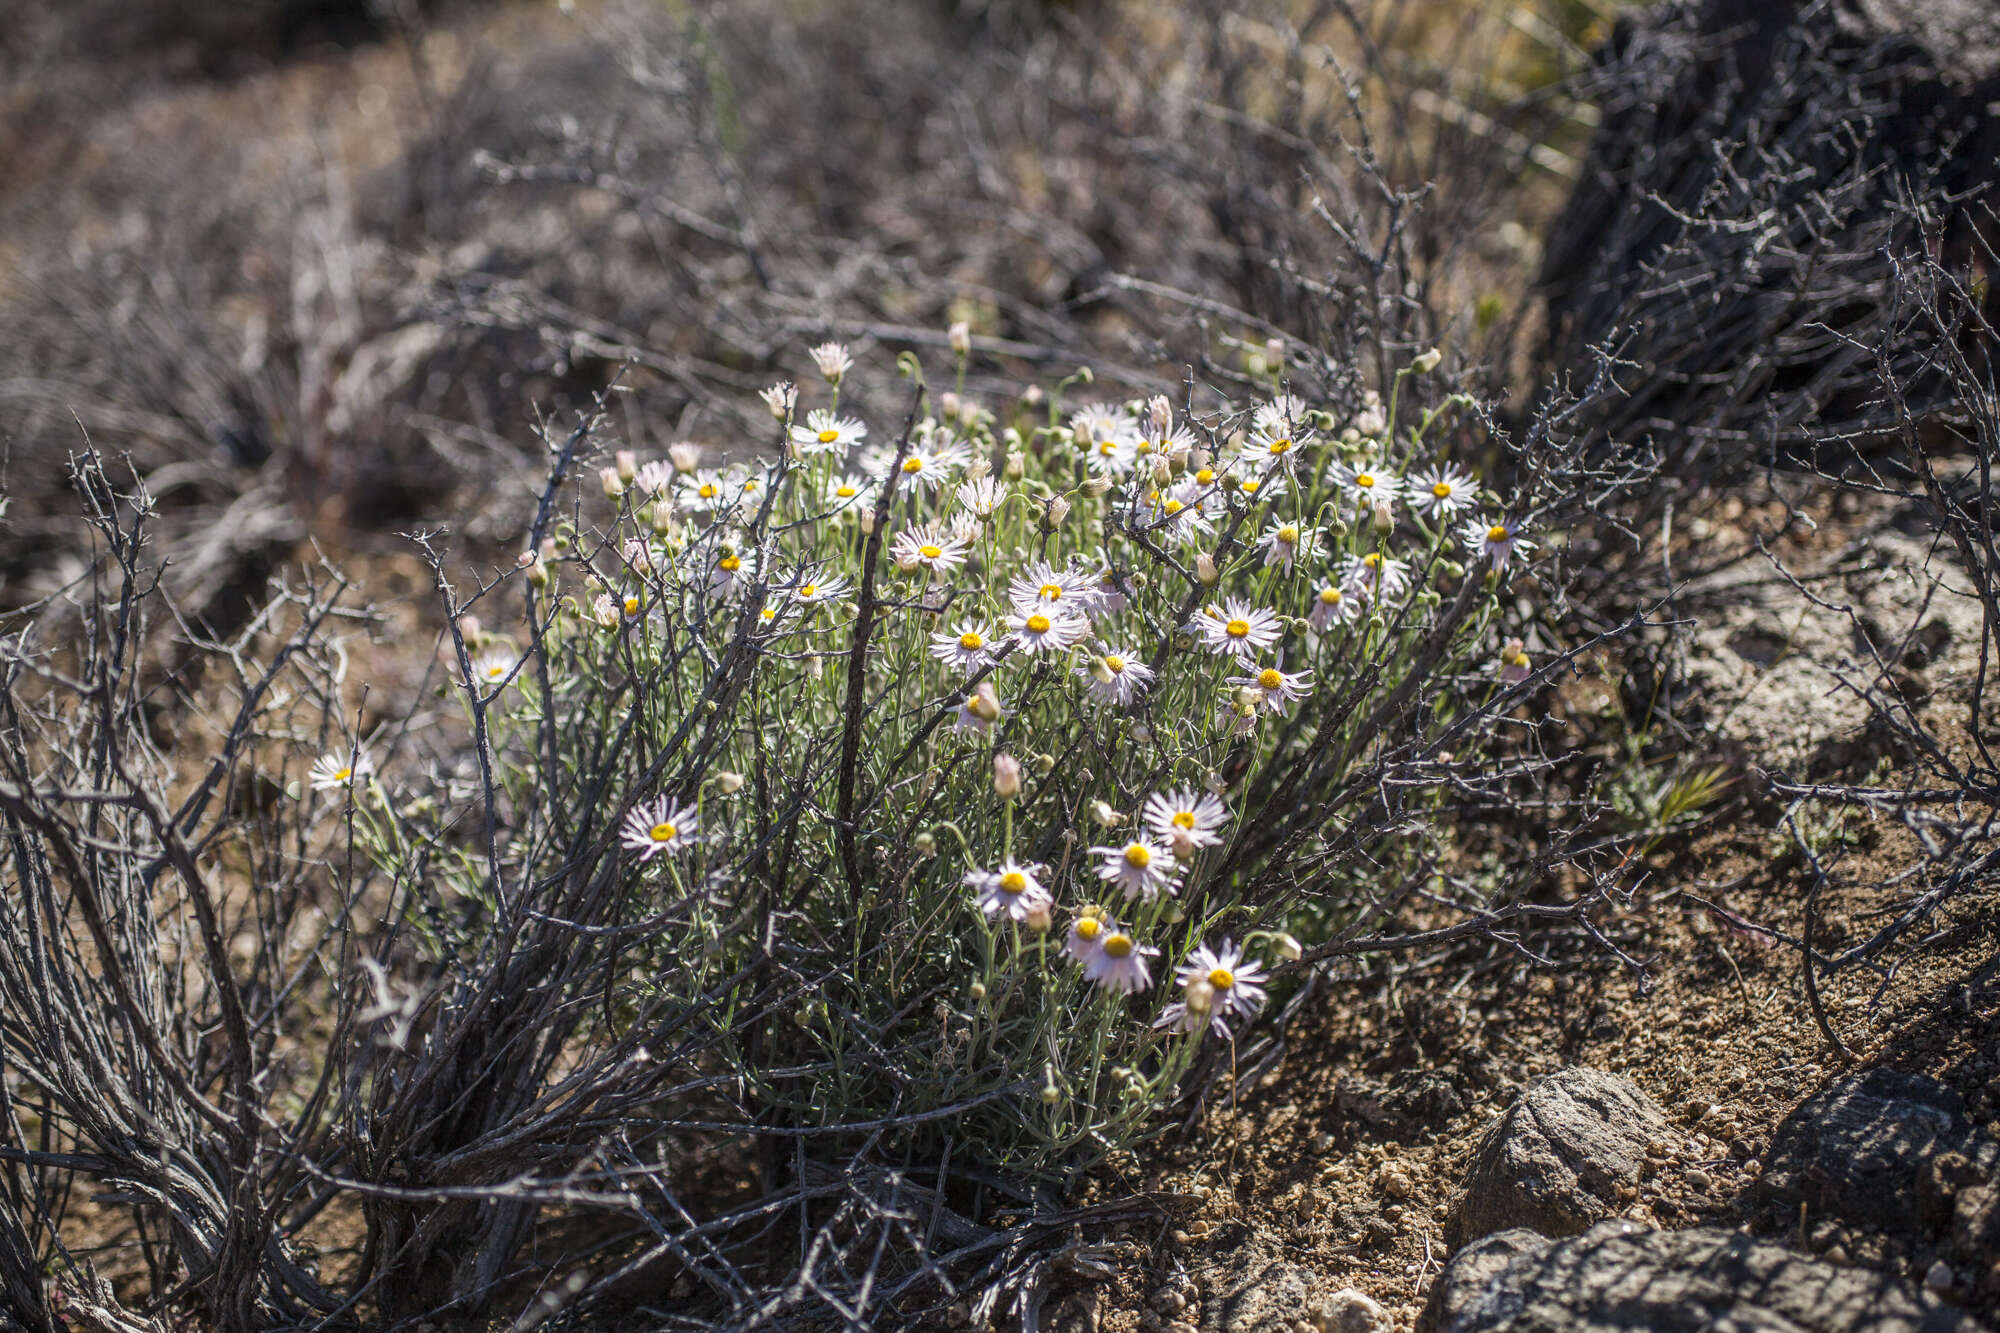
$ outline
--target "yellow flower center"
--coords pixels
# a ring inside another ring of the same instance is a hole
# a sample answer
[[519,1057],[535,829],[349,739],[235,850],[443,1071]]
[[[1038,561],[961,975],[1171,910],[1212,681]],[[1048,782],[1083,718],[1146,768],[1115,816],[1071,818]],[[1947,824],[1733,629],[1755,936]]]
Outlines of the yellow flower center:
[[698,490],[699,497],[703,499],[713,499],[719,494],[718,488],[712,483],[703,483]]
[[1121,932],[1111,934],[1105,937],[1102,946],[1104,953],[1113,959],[1122,959],[1131,955],[1134,948],[1134,941],[1127,935]]
[[775,620],[778,612],[773,608],[767,607],[761,609],[759,614],[762,619],[767,622]]
[[1280,688],[1283,682],[1282,674],[1277,670],[1270,667],[1262,671],[1257,678],[1259,686],[1266,690],[1274,690]]
[[333,775],[335,781],[340,782],[345,782],[352,778],[353,772],[352,767],[343,767]]
[[1372,489],[1376,483],[1376,479],[1372,474],[1364,473],[1359,473],[1354,480],[1357,485],[1365,489]]
[[914,474],[920,472],[924,466],[924,461],[919,457],[912,456],[906,459],[902,465],[902,471],[906,474]]
[[1017,895],[1026,891],[1028,884],[1025,874],[1019,871],[1009,871],[1001,875],[998,882],[1001,889],[1010,894]]
[[628,596],[624,599],[623,606],[626,615],[634,615],[638,613],[641,603],[640,598],[636,596]]
[[1261,486],[1261,481],[1256,479],[1250,479],[1243,482],[1241,488],[1245,494],[1255,494]]
[[1205,486],[1213,483],[1215,479],[1215,474],[1212,468],[1201,468],[1196,472],[1195,477],[1197,483]]
[[1289,451],[1293,443],[1289,438],[1279,438],[1271,441],[1268,447],[1268,452],[1273,455],[1281,455]]
[[817,436],[818,442],[822,444],[831,444],[839,439],[839,431],[832,429],[822,429]]
[[1136,452],[1141,455],[1147,454],[1153,451],[1154,446],[1151,441],[1141,440],[1136,447]]
[[919,548],[920,555],[927,560],[937,560],[943,553],[941,548],[935,545],[926,544]]
[[1116,454],[1116,448],[1115,441],[1107,439],[1099,444],[1098,449],[1100,456],[1110,457]]
[[734,555],[723,556],[719,563],[720,568],[731,573],[737,572],[741,566],[741,558]]
[[1278,529],[1276,536],[1278,541],[1283,544],[1296,544],[1299,539],[1299,529],[1294,525],[1284,525]]
[[1507,541],[1511,534],[1506,526],[1495,524],[1488,529],[1487,537],[1488,541],[1497,543]]
[[1195,827],[1196,821],[1194,813],[1190,811],[1180,811],[1173,815],[1170,822],[1174,827],[1185,830],[1190,830]]
[[1380,571],[1383,559],[1382,554],[1378,552],[1369,553],[1363,557],[1363,564],[1372,570]]
[[1107,668],[1115,673],[1122,673],[1126,668],[1125,660],[1120,656],[1113,654],[1107,654],[1103,660]]
[[496,664],[488,667],[485,674],[489,680],[497,680],[503,677],[506,673],[507,668],[501,665]]
[[1081,938],[1087,940],[1096,939],[1103,931],[1102,923],[1093,917],[1084,917],[1077,921],[1074,928],[1077,935]]
[[1034,614],[1026,619],[1025,626],[1030,632],[1038,634],[1047,632],[1051,627],[1051,621],[1047,617],[1040,614]]
[[1231,638],[1240,639],[1247,637],[1250,632],[1250,625],[1248,621],[1243,619],[1230,619],[1225,626],[1225,633]]
[[800,589],[800,596],[804,599],[810,599],[817,595],[818,590],[817,585],[808,583]]
[[1059,600],[1063,592],[1062,586],[1055,584],[1045,584],[1040,587],[1039,592],[1040,597],[1047,600]]
[[1183,503],[1176,499],[1172,498],[1168,498],[1164,503],[1163,507],[1165,512],[1169,515],[1174,515],[1181,511],[1184,507]]
[[656,842],[665,842],[673,840],[677,835],[678,831],[675,825],[669,822],[663,821],[654,825],[649,831],[649,837]]
[[1530,664],[1529,658],[1524,651],[1513,655],[1507,659],[1507,664],[1516,668],[1527,668]]
[[836,487],[835,494],[837,498],[854,498],[858,493],[858,487],[848,484],[842,484]]
[[1448,498],[1453,492],[1452,484],[1441,481],[1434,484],[1431,490],[1432,495],[1439,499]]
[[1217,991],[1223,991],[1232,988],[1235,983],[1235,977],[1230,969],[1218,966],[1210,971],[1207,978],[1210,985]]
[[1323,604],[1329,606],[1339,605],[1344,599],[1342,592],[1337,587],[1329,586],[1319,592],[1319,601]]
[[1123,854],[1123,858],[1126,863],[1136,869],[1144,869],[1148,867],[1152,859],[1152,854],[1148,848],[1142,844],[1135,843],[1127,846]]
[[983,637],[975,632],[968,631],[960,635],[958,641],[960,648],[967,650],[975,650],[983,647]]

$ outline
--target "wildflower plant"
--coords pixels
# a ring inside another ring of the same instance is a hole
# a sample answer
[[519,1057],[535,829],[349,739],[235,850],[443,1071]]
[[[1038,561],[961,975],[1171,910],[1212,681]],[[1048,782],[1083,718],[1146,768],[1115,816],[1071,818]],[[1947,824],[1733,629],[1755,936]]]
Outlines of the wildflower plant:
[[[1253,402],[1063,401],[1075,379],[991,411],[959,393],[933,396],[911,356],[912,404],[900,423],[843,416],[841,388],[869,369],[831,344],[813,350],[818,375],[764,394],[777,428],[762,460],[699,468],[685,445],[669,460],[627,460],[565,501],[563,454],[525,557],[527,661],[467,646],[474,683],[507,661],[511,688],[469,694],[510,835],[449,863],[453,895],[485,904],[498,930],[539,883],[586,882],[614,896],[627,969],[596,1019],[596,1040],[662,1052],[661,1027],[691,1054],[674,1076],[702,1082],[725,1070],[761,1124],[826,1135],[864,1124],[926,1160],[960,1142],[988,1166],[1043,1180],[1076,1172],[1141,1140],[1197,1061],[1228,1056],[1258,1020],[1287,930],[1328,931],[1358,904],[1350,863],[1399,856],[1377,789],[1385,771],[1453,738],[1461,762],[1475,762],[1508,588],[1534,551],[1512,519],[1504,543],[1462,521],[1481,495],[1462,453],[1480,418],[1462,397],[1399,421],[1404,373],[1357,411],[1315,406],[1276,386]],[[395,820],[361,820],[382,864],[411,864],[422,838]],[[1426,503],[1404,497],[1404,476],[1429,485]],[[475,931],[443,947],[481,948]]]

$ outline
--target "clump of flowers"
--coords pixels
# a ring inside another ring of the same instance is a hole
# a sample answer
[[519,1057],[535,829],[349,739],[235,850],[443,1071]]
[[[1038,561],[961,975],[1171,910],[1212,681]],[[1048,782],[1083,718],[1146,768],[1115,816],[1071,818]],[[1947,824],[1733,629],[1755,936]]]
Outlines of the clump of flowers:
[[[729,461],[727,440],[604,469],[595,517],[529,543],[531,654],[486,653],[474,668],[514,805],[569,812],[530,827],[568,872],[596,845],[632,903],[635,1012],[683,1002],[688,1024],[741,1024],[759,1053],[738,1072],[773,1123],[875,1122],[906,1113],[1037,1171],[1072,1166],[1133,1141],[1203,1049],[1243,1041],[1300,945],[1287,931],[1331,924],[1346,902],[1341,858],[1367,839],[1383,755],[1442,733],[1526,673],[1502,594],[1535,553],[1525,520],[1433,441],[1461,398],[1399,421],[1401,385],[1342,409],[1285,393],[1193,411],[1165,400],[1062,402],[1074,379],[1006,405],[973,402],[963,391],[970,339],[953,337],[961,378],[951,394],[921,393],[907,429],[842,412],[841,391],[868,368],[838,343],[812,349],[811,372],[762,395],[778,428],[761,461]],[[533,772],[570,774],[573,790],[530,791]],[[791,986],[781,1007],[760,998],[775,976]],[[313,785],[349,785],[331,757]],[[491,864],[466,858],[467,893]],[[1469,734],[1453,741],[1462,762],[1479,752]]]

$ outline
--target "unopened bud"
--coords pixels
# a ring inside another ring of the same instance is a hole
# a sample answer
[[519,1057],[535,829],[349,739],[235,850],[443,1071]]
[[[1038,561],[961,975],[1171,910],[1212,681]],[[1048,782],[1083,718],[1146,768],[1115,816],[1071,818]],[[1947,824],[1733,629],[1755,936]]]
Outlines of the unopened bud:
[[1081,487],[1083,494],[1090,498],[1098,498],[1105,494],[1111,487],[1113,483],[1109,477],[1099,475],[1088,478]]
[[975,455],[967,465],[964,474],[966,480],[976,482],[984,479],[991,474],[992,468],[989,458],[982,452]]
[[621,481],[629,483],[635,479],[637,471],[637,461],[635,452],[630,450],[620,450],[615,452],[614,459],[617,474]]
[[1020,481],[1024,475],[1025,469],[1025,457],[1020,451],[1010,451],[1005,456],[1003,468],[1003,475],[1007,481]]
[[1150,438],[1164,439],[1171,430],[1173,412],[1171,403],[1165,395],[1156,395],[1148,401],[1146,412],[1147,418],[1147,432]]
[[960,417],[963,407],[963,402],[959,394],[953,391],[947,391],[940,395],[939,402],[940,413],[947,421],[955,421]]
[[936,850],[936,840],[934,835],[928,831],[918,833],[912,840],[912,845],[919,855],[926,857],[934,855]]
[[1048,501],[1042,519],[1043,530],[1053,533],[1063,524],[1072,507],[1070,501],[1061,495],[1056,495]]
[[599,472],[604,493],[607,498],[618,499],[625,493],[625,487],[616,467],[605,467]]
[[648,517],[651,528],[658,535],[665,536],[673,530],[673,513],[670,505],[662,499],[655,502],[650,508]]
[[1029,408],[1039,408],[1046,400],[1046,394],[1040,385],[1031,385],[1022,393],[1022,403]]
[[1205,587],[1214,586],[1219,578],[1219,572],[1212,556],[1206,552],[1196,554],[1195,563],[1195,570],[1198,581]]
[[1000,715],[1000,706],[996,690],[990,681],[982,681],[968,700],[966,706],[968,712],[984,721],[989,723],[997,720]]
[[1048,903],[1038,902],[1030,907],[1024,919],[1029,928],[1038,933],[1046,933],[1053,925],[1052,910]]
[[691,474],[698,468],[702,450],[700,445],[690,442],[678,442],[669,446],[668,453],[669,459],[676,471],[682,474]]
[[1203,976],[1196,979],[1186,987],[1184,998],[1185,1007],[1190,1014],[1205,1017],[1212,1012],[1215,995],[1214,986]]
[[1039,775],[1045,776],[1051,773],[1055,766],[1055,760],[1052,755],[1045,753],[1040,753],[1032,757],[1033,766]]
[[947,330],[948,343],[953,353],[960,357],[968,356],[971,349],[971,335],[969,321],[961,320],[952,323]]
[[1264,349],[1265,359],[1270,369],[1275,371],[1283,367],[1286,354],[1286,345],[1284,339],[1274,336],[1267,339]]
[[872,535],[875,529],[875,514],[871,508],[864,506],[857,506],[856,511],[858,524],[863,535]]
[[1135,723],[1132,729],[1132,737],[1135,743],[1142,745],[1151,744],[1154,739],[1154,733],[1150,726],[1143,722]]
[[981,982],[974,981],[969,990],[970,997],[975,1001],[983,1001],[987,995],[987,987]]
[[1151,476],[1156,485],[1164,486],[1172,481],[1173,473],[1170,461],[1165,457],[1156,456],[1151,463]]
[[1387,536],[1394,529],[1394,516],[1387,501],[1379,500],[1374,504],[1373,517],[1373,526],[1378,536]]
[[993,783],[996,794],[1004,799],[1013,800],[1021,794],[1023,783],[1019,762],[1010,754],[999,753],[993,756]]
[[726,795],[732,795],[741,790],[747,781],[743,774],[727,770],[723,770],[717,773],[717,784],[722,793]]
[[1053,1107],[1061,1100],[1061,1094],[1059,1088],[1052,1083],[1044,1086],[1041,1092],[1041,1099],[1045,1105]]
[[1434,347],[1428,349],[1421,353],[1412,361],[1411,366],[1412,371],[1417,374],[1427,374],[1436,368],[1441,362],[1441,353]]
[[1102,827],[1108,829],[1117,827],[1123,823],[1126,817],[1102,799],[1093,799],[1090,809],[1092,819]]
[[1276,937],[1275,944],[1278,954],[1287,961],[1298,961],[1303,956],[1303,946],[1297,938],[1288,933],[1281,933]]
[[524,550],[518,554],[516,563],[518,568],[526,570],[537,563],[537,556],[534,550]]

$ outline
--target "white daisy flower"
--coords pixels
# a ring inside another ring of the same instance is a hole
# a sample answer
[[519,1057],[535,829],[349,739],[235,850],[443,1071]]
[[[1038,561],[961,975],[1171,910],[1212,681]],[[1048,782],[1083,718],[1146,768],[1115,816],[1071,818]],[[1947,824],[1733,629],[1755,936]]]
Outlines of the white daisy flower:
[[[1185,998],[1165,1009],[1154,1025],[1192,1032],[1206,1022],[1225,1040],[1232,1036],[1232,1024],[1242,1024],[1254,1018],[1268,998],[1263,982],[1268,978],[1260,965],[1244,961],[1240,949],[1226,939],[1218,950],[1200,945],[1176,973]],[[1199,1003],[1189,1003],[1197,991],[1201,994]]]
[[913,441],[898,463],[895,449],[880,449],[871,459],[869,469],[876,478],[885,478],[893,471],[899,473],[904,485],[925,490],[933,490],[945,484],[954,470],[967,462],[966,448],[946,435],[937,440]]
[[1130,933],[1108,922],[1096,951],[1084,960],[1084,974],[1089,981],[1124,994],[1143,992],[1153,985],[1146,960],[1158,956],[1158,948],[1138,945]]
[[988,476],[959,484],[956,494],[959,504],[979,522],[990,521],[1009,494],[1008,488],[996,477]]
[[1273,524],[1262,537],[1266,566],[1277,565],[1288,573],[1298,559],[1311,557],[1316,552],[1318,535],[1315,529],[1302,527],[1295,522],[1287,521]]
[[1359,599],[1349,598],[1335,582],[1323,583],[1313,598],[1311,608],[1306,618],[1313,631],[1322,632],[1359,614],[1360,608]]
[[1206,648],[1218,654],[1233,654],[1241,658],[1253,659],[1277,642],[1283,633],[1280,618],[1273,611],[1236,598],[1228,598],[1220,610],[1211,604],[1198,613],[1193,623],[1194,629]]
[[1135,434],[1112,434],[1086,441],[1079,435],[1078,447],[1085,451],[1086,463],[1092,472],[1102,476],[1122,477],[1130,473],[1138,461],[1137,446],[1140,442]]
[[758,391],[758,396],[764,401],[775,419],[782,421],[792,414],[797,404],[797,387],[792,381],[781,381]]
[[[754,571],[754,554],[747,556],[732,544],[723,544],[718,549],[708,574],[707,593],[712,598],[725,599],[733,595]],[[628,606],[627,615],[634,614]]]
[[993,724],[1009,711],[999,698],[990,680],[981,682],[961,704],[953,726],[953,731],[986,734]]
[[477,685],[489,690],[498,688],[508,682],[519,659],[512,652],[502,649],[489,649],[472,662],[472,679]]
[[1154,678],[1154,671],[1135,657],[1121,650],[1107,649],[1100,655],[1092,657],[1088,664],[1077,668],[1075,674],[1086,681],[1085,693],[1092,702],[1114,707],[1127,707],[1148,689]]
[[847,476],[836,476],[829,481],[821,497],[822,506],[829,511],[863,510],[872,508],[875,490],[874,483],[858,478]]
[[1092,846],[1090,852],[1104,859],[1097,871],[1101,879],[1119,886],[1127,899],[1140,898],[1150,902],[1163,891],[1171,895],[1176,892],[1177,863],[1168,848],[1146,837],[1140,837],[1118,847]]
[[1080,909],[1070,928],[1062,951],[1077,962],[1086,964],[1100,952],[1105,935],[1118,929],[1117,924],[1102,907],[1092,904]]
[[1079,450],[1094,456],[1098,445],[1108,440],[1120,441],[1128,461],[1132,455],[1131,446],[1138,434],[1135,424],[1121,409],[1106,402],[1090,403],[1072,415],[1069,424]]
[[1215,794],[1191,789],[1151,793],[1143,805],[1142,817],[1147,828],[1180,859],[1185,859],[1200,848],[1220,844],[1229,816],[1226,806]]
[[1005,622],[1013,639],[1023,652],[1065,651],[1090,633],[1089,621],[1079,614],[1052,607],[1046,610],[1036,610],[1024,615],[1009,616]]
[[819,372],[828,383],[838,385],[844,376],[853,366],[853,360],[844,344],[830,341],[811,348],[809,354]]
[[1406,562],[1378,551],[1359,555],[1350,554],[1344,558],[1341,570],[1341,581],[1346,588],[1364,600],[1397,598],[1407,588],[1409,581],[1409,568]]
[[903,570],[912,570],[920,566],[938,573],[947,573],[966,561],[968,543],[961,537],[929,525],[909,529],[900,534],[892,546],[891,555]]
[[1213,525],[1205,501],[1206,493],[1189,478],[1184,477],[1165,490],[1152,490],[1145,496],[1143,508],[1149,512],[1152,523],[1162,528],[1171,537],[1187,539],[1212,531]]
[[316,760],[308,774],[309,786],[316,791],[329,791],[360,786],[374,771],[374,763],[367,750],[358,748],[326,754]]
[[930,652],[932,656],[952,667],[967,674],[977,671],[991,659],[993,642],[982,625],[975,621],[961,621],[955,625],[950,633],[933,633],[930,637]]
[[1367,462],[1351,465],[1336,461],[1330,469],[1329,480],[1338,490],[1347,494],[1357,506],[1372,507],[1378,503],[1393,505],[1402,492],[1402,481],[1394,475]]
[[1254,674],[1228,678],[1226,683],[1256,692],[1260,706],[1282,716],[1287,712],[1289,702],[1306,697],[1311,693],[1314,685],[1313,676],[1310,671],[1287,673],[1275,667],[1268,667]]
[[639,803],[628,814],[621,827],[620,842],[625,849],[638,852],[641,863],[661,854],[673,855],[699,842],[699,813],[694,805],[681,805],[665,795],[652,801]]
[[821,409],[808,413],[805,424],[791,427],[791,440],[801,454],[841,454],[867,436],[867,426],[858,419],[837,417],[833,411]]
[[679,475],[670,460],[652,460],[638,469],[634,479],[635,485],[649,494],[654,503],[671,503],[673,489]]
[[1049,909],[1054,903],[1038,878],[1046,869],[1037,863],[1021,864],[1009,857],[994,871],[972,870],[964,876],[964,883],[978,893],[978,906],[989,917],[1005,916],[1014,921],[1023,921],[1037,908]]
[[1256,476],[1245,477],[1239,484],[1239,492],[1251,503],[1265,503],[1281,498],[1288,488],[1287,478],[1278,472],[1260,477]]
[[1439,465],[1416,477],[1408,484],[1407,493],[1411,506],[1426,517],[1447,518],[1459,509],[1471,503],[1475,496],[1477,481],[1472,475],[1452,465]]
[[1058,571],[1046,561],[1041,561],[1009,581],[1009,602],[1015,612],[1025,615],[1038,611],[1083,614],[1094,607],[1096,581],[1088,574],[1074,569]]
[[835,574],[827,577],[819,567],[801,574],[801,581],[790,592],[791,598],[800,603],[811,606],[834,603],[847,594],[850,582],[846,576]]
[[1287,467],[1294,461],[1295,452],[1310,442],[1310,433],[1294,436],[1288,428],[1280,425],[1253,433],[1246,440],[1238,456],[1257,473],[1264,476],[1277,469]]
[[1516,554],[1524,556],[1533,549],[1533,545],[1519,534],[1519,530],[1501,519],[1488,522],[1473,520],[1467,522],[1461,530],[1461,538],[1466,547],[1477,556],[1486,560],[1497,570],[1504,570]]
[[1302,431],[1307,417],[1307,406],[1300,398],[1289,394],[1280,394],[1267,403],[1259,405],[1253,412],[1251,422],[1253,431],[1268,435],[1289,435]]

